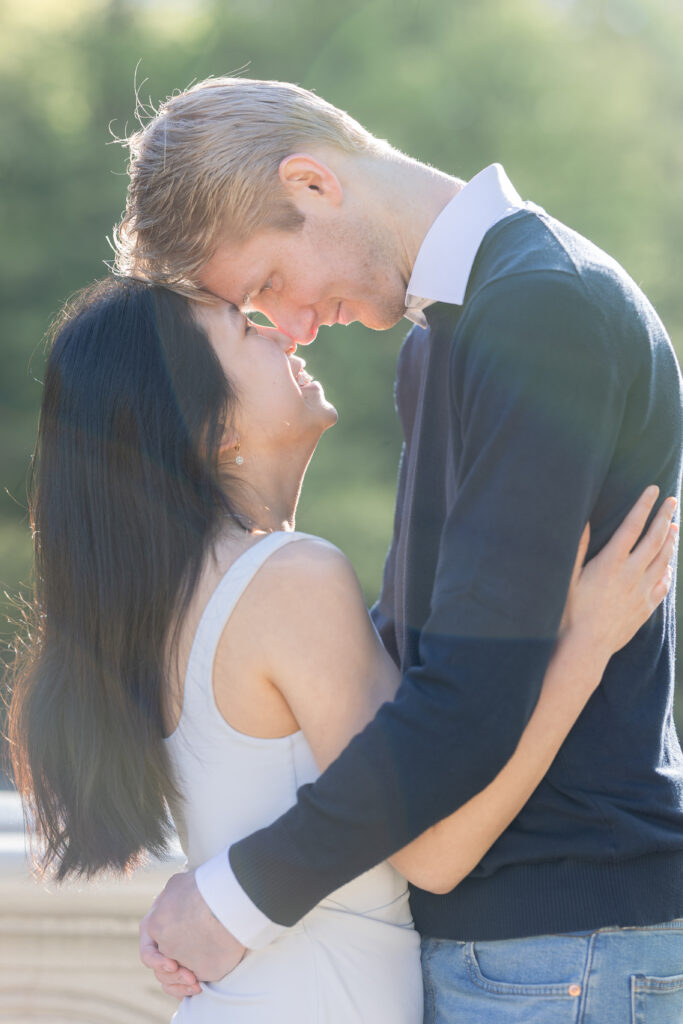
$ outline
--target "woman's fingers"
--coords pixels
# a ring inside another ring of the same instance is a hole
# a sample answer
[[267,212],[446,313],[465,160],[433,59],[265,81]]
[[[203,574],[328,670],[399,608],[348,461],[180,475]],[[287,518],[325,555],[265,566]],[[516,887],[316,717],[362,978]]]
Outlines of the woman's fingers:
[[672,520],[677,504],[675,498],[670,497],[662,504],[645,535],[632,553],[632,561],[635,568],[640,571],[644,571],[657,557],[667,541]]
[[654,574],[654,580],[650,589],[649,596],[649,607],[653,612],[666,597],[671,587],[673,580],[673,571],[670,564],[665,564],[663,573],[660,567],[653,570]]
[[561,622],[559,627],[561,631],[565,630],[569,625],[571,618],[571,613],[572,603],[574,599],[581,574],[583,570],[590,539],[590,524],[587,523],[581,536],[574,565]]
[[575,586],[584,566],[590,540],[590,524],[587,523],[581,536],[578,548],[571,580],[571,586]]
[[650,596],[650,603],[653,612],[666,597],[670,589],[673,577],[670,569],[667,574],[658,582],[652,590]]
[[640,496],[612,537],[604,550],[608,550],[620,559],[626,559],[638,541],[659,494],[659,488],[655,485],[650,485]]
[[669,525],[665,539],[655,557],[649,565],[645,573],[644,578],[646,586],[653,587],[663,579],[671,569],[669,564],[674,552],[679,530],[678,526],[673,523]]
[[672,573],[669,564],[674,553],[679,528],[671,522],[676,508],[676,500],[668,497],[653,517],[647,532],[643,531],[658,495],[658,488],[652,485],[642,494],[621,525],[596,557],[589,561],[577,576],[575,567],[561,628],[584,628],[593,639],[613,654],[628,642],[666,596],[672,584]]

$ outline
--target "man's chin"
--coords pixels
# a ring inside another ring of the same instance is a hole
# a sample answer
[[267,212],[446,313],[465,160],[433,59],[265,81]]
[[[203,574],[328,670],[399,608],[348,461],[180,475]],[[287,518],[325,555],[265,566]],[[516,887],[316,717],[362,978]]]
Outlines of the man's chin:
[[399,311],[395,310],[390,310],[374,311],[366,316],[359,318],[359,322],[368,328],[375,331],[381,331],[388,330],[397,325],[403,319],[405,310],[403,306]]

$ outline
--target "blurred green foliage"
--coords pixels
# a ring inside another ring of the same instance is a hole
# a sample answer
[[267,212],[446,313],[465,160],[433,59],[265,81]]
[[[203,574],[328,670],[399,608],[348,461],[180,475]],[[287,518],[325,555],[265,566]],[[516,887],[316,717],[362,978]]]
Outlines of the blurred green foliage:
[[[654,301],[681,354],[683,334],[680,245],[683,234],[683,60],[683,8],[678,0],[290,0],[61,0],[5,0],[0,9],[0,171],[4,185],[0,206],[1,379],[0,518],[0,582],[13,594],[30,579],[30,544],[25,509],[25,478],[35,431],[43,353],[41,339],[52,315],[69,293],[102,274],[110,252],[105,241],[125,202],[125,153],[112,139],[135,129],[135,80],[142,101],[157,100],[208,75],[231,73],[295,81],[316,91],[407,152],[466,179],[493,160],[502,161],[519,191],[584,233],[620,260]],[[340,425],[324,437],[305,486],[297,525],[335,540],[353,559],[369,600],[376,595],[390,532],[399,440],[392,395],[393,370],[404,327],[380,335],[354,327],[324,329],[306,357],[340,411]]]

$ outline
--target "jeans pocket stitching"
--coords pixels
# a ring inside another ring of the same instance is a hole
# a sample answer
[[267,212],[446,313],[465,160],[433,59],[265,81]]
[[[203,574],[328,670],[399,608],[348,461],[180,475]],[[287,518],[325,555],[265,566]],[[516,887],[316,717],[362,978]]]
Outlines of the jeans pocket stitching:
[[631,976],[631,981],[634,993],[659,993],[674,992],[683,990],[683,975],[677,975],[665,977],[656,977],[641,975],[640,974]]
[[[651,997],[657,997],[655,1001],[660,1011],[665,1007],[659,1005],[659,998],[678,993],[683,993],[683,975],[679,975],[660,978],[636,974],[630,976],[631,990],[631,1018],[632,1024],[646,1024],[654,1007]],[[669,1007],[668,1001],[665,1006]]]
[[473,942],[465,946],[465,960],[471,980],[479,987],[492,994],[507,995],[558,997],[569,999],[575,998],[569,991],[570,985],[566,983],[538,984],[529,985],[507,982],[498,982],[488,978],[483,974],[477,960]]

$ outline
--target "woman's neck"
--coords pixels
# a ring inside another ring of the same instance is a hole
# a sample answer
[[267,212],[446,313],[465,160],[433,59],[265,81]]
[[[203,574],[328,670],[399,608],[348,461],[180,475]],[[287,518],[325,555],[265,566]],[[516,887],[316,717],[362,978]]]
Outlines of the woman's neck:
[[295,527],[295,516],[304,475],[313,452],[311,451],[306,458],[292,454],[284,455],[280,452],[276,458],[245,454],[243,464],[232,469],[230,489],[234,494],[245,529],[257,532],[294,531]]

